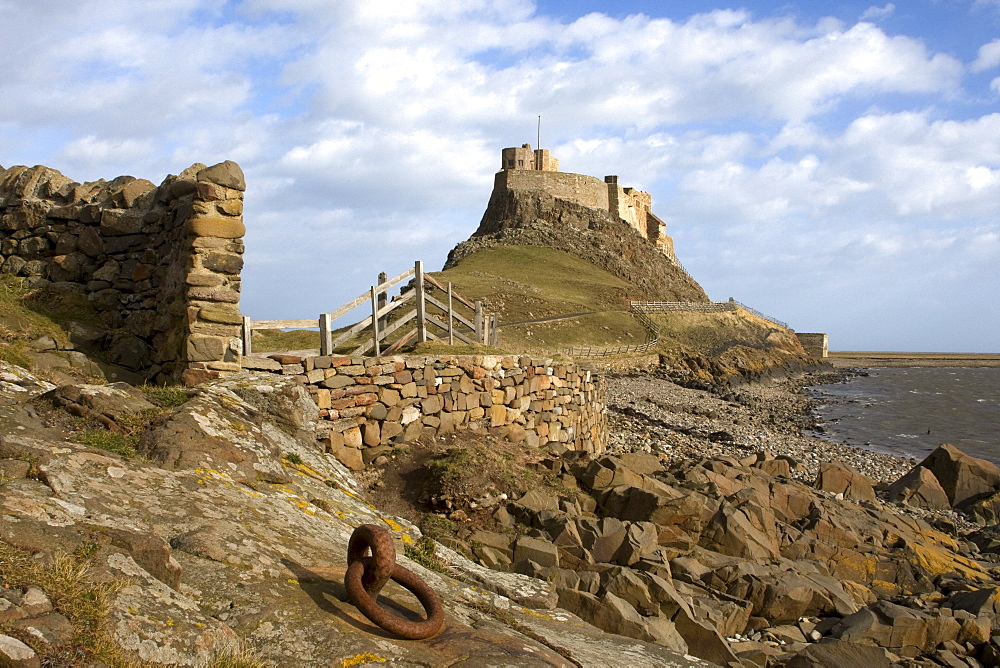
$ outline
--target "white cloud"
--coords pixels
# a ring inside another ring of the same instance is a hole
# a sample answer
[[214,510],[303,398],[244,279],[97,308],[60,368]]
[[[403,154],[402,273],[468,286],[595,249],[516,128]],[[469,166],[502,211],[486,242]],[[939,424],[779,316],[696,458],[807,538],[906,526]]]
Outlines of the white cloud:
[[[749,11],[718,10],[674,20],[632,14],[620,20],[597,12],[566,21],[542,15],[531,0],[277,0],[145,2],[40,0],[0,5],[0,38],[11,57],[0,62],[0,164],[45,162],[79,181],[130,173],[157,181],[194,163],[236,159],[248,174],[246,306],[254,317],[269,317],[268,309],[318,311],[367,270],[363,260],[383,256],[390,272],[420,256],[431,264],[473,231],[485,207],[501,148],[534,141],[536,118],[542,114],[542,138],[568,172],[618,174],[625,183],[652,192],[656,213],[667,220],[683,260],[707,286],[724,294],[747,287],[747,302],[777,312],[804,308],[788,286],[804,266],[845,291],[863,289],[862,275],[877,264],[899,281],[935,260],[929,246],[938,242],[950,262],[967,252],[985,280],[997,277],[982,249],[997,250],[1000,191],[1000,116],[962,109],[961,120],[950,120],[949,102],[963,96],[962,76],[1000,65],[1000,40],[984,45],[968,69],[950,55],[933,52],[918,35],[889,34],[870,22],[892,15],[895,5],[871,6],[856,25],[825,17],[808,24],[792,17],[758,18]],[[316,294],[298,290],[292,303],[283,285],[318,274],[326,281]],[[756,271],[782,279],[746,279]]]
[[978,51],[978,57],[969,68],[974,72],[979,72],[994,68],[1000,65],[1000,39],[996,39],[980,47]]
[[889,3],[882,7],[874,6],[869,7],[861,14],[860,19],[863,21],[872,20],[876,21],[887,18],[894,14],[896,8],[893,3]]

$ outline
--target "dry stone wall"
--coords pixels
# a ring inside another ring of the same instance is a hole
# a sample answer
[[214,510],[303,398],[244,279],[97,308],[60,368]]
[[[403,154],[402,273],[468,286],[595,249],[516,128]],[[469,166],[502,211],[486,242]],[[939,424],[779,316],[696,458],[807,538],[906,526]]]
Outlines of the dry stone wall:
[[606,448],[607,432],[603,382],[591,366],[520,356],[402,356],[371,358],[339,356],[303,357],[277,354],[268,358],[254,357],[244,358],[244,367],[295,376],[304,382],[320,408],[327,449],[350,468],[361,469],[395,444],[464,429],[489,433],[532,446],[555,442],[573,449],[602,454]]
[[241,353],[239,297],[245,227],[242,222],[244,177],[237,163],[228,161],[209,167],[197,163],[177,175],[168,176],[159,187],[146,180],[125,176],[80,184],[44,166],[0,168],[0,272],[25,277],[32,287],[50,286],[82,292],[107,321],[100,343],[111,361],[154,381],[197,383],[240,369],[238,361]]

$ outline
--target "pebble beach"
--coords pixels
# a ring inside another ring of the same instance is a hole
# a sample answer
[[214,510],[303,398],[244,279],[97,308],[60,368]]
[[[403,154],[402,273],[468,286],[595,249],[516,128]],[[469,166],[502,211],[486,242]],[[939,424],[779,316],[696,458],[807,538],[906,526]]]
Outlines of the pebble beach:
[[822,462],[838,459],[877,482],[889,483],[899,478],[917,463],[914,459],[898,457],[835,443],[802,433],[816,423],[810,412],[811,402],[803,387],[836,381],[843,377],[843,372],[806,374],[740,386],[722,394],[684,388],[654,373],[608,375],[606,381],[609,427],[609,449],[613,452],[646,452],[666,455],[669,461],[724,456],[742,459],[765,451],[772,456],[789,456],[799,465],[793,472],[794,477],[812,482]]

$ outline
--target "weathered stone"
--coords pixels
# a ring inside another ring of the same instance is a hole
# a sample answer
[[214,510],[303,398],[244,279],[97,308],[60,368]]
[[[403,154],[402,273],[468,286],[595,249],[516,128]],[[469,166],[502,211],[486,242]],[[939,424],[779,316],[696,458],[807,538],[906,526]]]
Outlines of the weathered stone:
[[835,642],[812,645],[799,652],[784,664],[789,668],[829,668],[835,666],[862,668],[889,668],[897,664],[884,648],[847,641]]
[[39,668],[41,664],[38,656],[29,646],[17,639],[7,635],[0,634],[0,665],[11,668]]
[[951,505],[948,496],[932,472],[926,467],[918,465],[896,481],[889,487],[887,494],[890,501],[923,508],[934,509],[949,509]]
[[198,172],[196,177],[198,181],[205,181],[217,184],[240,191],[245,191],[246,187],[244,174],[238,164],[229,160],[223,162],[203,169]]
[[860,501],[874,501],[876,497],[871,481],[864,476],[843,463],[838,461],[821,463],[815,485],[817,489],[834,494],[843,494],[844,498]]
[[919,464],[930,470],[938,480],[953,506],[959,508],[981,496],[988,495],[1000,489],[1000,468],[988,461],[967,455],[951,444],[942,444]]
[[187,226],[189,233],[195,236],[224,238],[229,239],[242,238],[246,232],[245,226],[239,217],[223,217],[204,216],[187,220]]
[[559,557],[557,548],[549,542],[540,539],[522,535],[514,544],[513,555],[513,562],[516,564],[523,561],[532,561],[542,567],[552,566],[559,567]]

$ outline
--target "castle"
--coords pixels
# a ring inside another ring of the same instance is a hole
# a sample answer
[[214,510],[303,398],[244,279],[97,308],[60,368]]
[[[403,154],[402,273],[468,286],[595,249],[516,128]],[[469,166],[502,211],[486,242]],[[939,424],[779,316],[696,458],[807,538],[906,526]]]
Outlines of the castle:
[[605,210],[624,221],[665,255],[676,262],[672,238],[666,234],[665,223],[651,212],[651,194],[639,190],[620,186],[616,175],[605,176],[603,181],[595,177],[578,174],[559,172],[559,161],[545,149],[533,150],[530,144],[524,144],[520,147],[509,147],[502,150],[501,170],[496,174],[496,186],[517,190],[544,190],[554,197],[592,208]]

